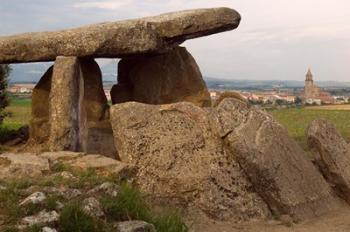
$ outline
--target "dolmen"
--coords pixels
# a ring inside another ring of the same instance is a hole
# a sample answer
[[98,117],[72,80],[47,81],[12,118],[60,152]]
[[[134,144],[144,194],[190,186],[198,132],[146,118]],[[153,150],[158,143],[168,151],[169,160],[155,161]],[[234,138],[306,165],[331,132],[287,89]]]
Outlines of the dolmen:
[[[187,40],[237,28],[240,22],[240,16],[235,10],[225,8],[184,11],[135,20],[99,24],[66,31],[34,33],[0,38],[0,63],[15,63],[45,61],[55,61],[36,85],[32,97],[32,118],[28,146],[50,151],[47,156],[52,159],[56,155],[62,157],[61,151],[87,156],[77,163],[97,163],[109,165],[111,158],[90,155],[97,153],[117,158],[124,166],[132,167],[132,180],[146,196],[164,205],[173,205],[186,211],[192,216],[202,215],[217,220],[241,221],[255,219],[287,218],[292,223],[316,217],[341,208],[345,201],[350,202],[350,179],[347,169],[350,162],[348,144],[344,141],[335,149],[327,145],[339,139],[337,134],[329,135],[331,127],[324,123],[316,123],[308,129],[308,143],[320,156],[316,167],[301,148],[288,134],[287,130],[264,111],[255,108],[243,100],[230,96],[219,101],[212,108],[210,97],[197,63],[187,50],[179,45]],[[113,106],[109,106],[103,88],[101,71],[94,58],[119,58],[117,82],[110,91]],[[0,174],[13,173],[23,163],[18,156],[8,155],[0,157]]]
[[0,37],[0,64],[54,61],[54,65],[47,70],[34,89],[32,97],[32,120],[30,126],[30,143],[42,146],[44,150],[57,151],[65,150],[74,151],[81,151],[116,156],[116,150],[114,145],[111,126],[109,120],[109,108],[103,88],[101,71],[94,58],[120,58],[118,66],[118,82],[111,90],[112,103],[117,104],[130,101],[135,101],[150,104],[163,104],[184,101],[191,102],[198,106],[211,106],[210,96],[197,63],[189,52],[179,45],[187,40],[235,29],[239,25],[241,17],[237,11],[227,8],[214,8],[212,9],[200,9],[176,12],[133,20],[97,24],[73,29],[51,32],[26,33],[19,35]]

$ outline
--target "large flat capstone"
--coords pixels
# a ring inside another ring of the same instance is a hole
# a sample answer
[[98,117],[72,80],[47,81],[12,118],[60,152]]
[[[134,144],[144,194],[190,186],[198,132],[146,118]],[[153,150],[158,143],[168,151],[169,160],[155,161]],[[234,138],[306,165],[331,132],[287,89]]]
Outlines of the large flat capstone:
[[238,27],[241,17],[235,10],[227,8],[212,8],[210,9],[200,9],[176,12],[150,17],[133,20],[96,24],[74,29],[50,32],[27,33],[19,35],[0,37],[0,63],[15,63],[45,61],[51,61],[55,60],[57,56],[71,56],[95,58],[121,58],[134,55],[161,53],[180,44],[186,40],[234,29]]

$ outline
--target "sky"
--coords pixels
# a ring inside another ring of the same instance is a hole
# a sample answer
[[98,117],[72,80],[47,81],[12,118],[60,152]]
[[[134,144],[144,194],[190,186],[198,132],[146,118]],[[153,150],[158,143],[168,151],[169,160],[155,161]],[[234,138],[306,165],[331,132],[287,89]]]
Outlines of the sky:
[[[229,7],[237,10],[242,16],[241,24],[237,30],[188,41],[184,44],[196,59],[204,76],[229,79],[270,80],[304,80],[307,69],[311,68],[316,80],[350,81],[350,0],[344,0],[99,0],[0,0],[0,35],[8,35],[26,32],[43,31],[71,28],[88,24],[149,16],[167,12],[194,8]],[[102,65],[112,61],[103,59]]]

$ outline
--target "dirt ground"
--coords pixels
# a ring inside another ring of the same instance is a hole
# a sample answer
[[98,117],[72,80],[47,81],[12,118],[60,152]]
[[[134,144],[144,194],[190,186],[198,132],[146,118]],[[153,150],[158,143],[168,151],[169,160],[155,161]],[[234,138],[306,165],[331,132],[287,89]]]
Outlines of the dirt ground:
[[319,218],[293,225],[289,227],[284,225],[278,221],[256,222],[251,222],[243,224],[237,224],[226,222],[206,222],[192,227],[191,231],[194,232],[350,232],[350,208],[346,208],[330,213]]

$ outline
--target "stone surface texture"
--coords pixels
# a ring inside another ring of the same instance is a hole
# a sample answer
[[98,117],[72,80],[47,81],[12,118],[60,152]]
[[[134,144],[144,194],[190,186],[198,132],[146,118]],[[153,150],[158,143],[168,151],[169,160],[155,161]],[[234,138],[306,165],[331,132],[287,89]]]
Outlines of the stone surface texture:
[[214,110],[212,119],[212,123],[215,127],[219,136],[224,140],[227,147],[231,154],[239,163],[243,170],[248,176],[256,191],[265,201],[269,206],[270,210],[277,215],[289,214],[294,220],[301,220],[318,216],[327,212],[338,208],[339,202],[329,186],[322,176],[308,159],[305,153],[294,140],[288,136],[288,132],[267,113],[250,107],[245,103],[239,100],[231,98],[226,98]]
[[112,104],[115,104],[128,101],[134,101],[149,104],[166,104],[184,101],[191,102],[199,106],[211,106],[211,98],[199,68],[196,62],[190,53],[183,47],[177,47],[167,53],[150,57],[143,57],[123,59],[119,62],[118,69],[118,83],[111,91]]
[[337,194],[349,203],[350,203],[350,146],[342,136],[338,132],[333,124],[326,120],[322,119],[317,119],[310,124],[306,132],[307,140],[309,148],[316,156],[315,162],[327,180],[335,190]]
[[47,212],[45,209],[37,214],[32,216],[28,216],[22,219],[21,222],[21,223],[24,228],[26,227],[30,227],[34,225],[40,226],[47,225],[51,225],[57,223],[59,219],[59,214],[55,211],[53,211]]
[[40,144],[45,142],[49,136],[50,127],[49,124],[49,97],[51,89],[51,84],[53,69],[52,65],[46,72],[37,84],[33,90],[32,97],[32,115],[31,113],[32,118],[30,124],[30,138],[36,141],[35,142]]
[[122,222],[118,223],[116,227],[118,232],[156,232],[154,225],[148,223],[143,221],[124,221],[126,222]]
[[20,179],[26,177],[33,177],[42,175],[49,172],[50,168],[48,160],[44,158],[36,156],[36,155],[28,153],[12,154],[14,153],[6,153],[0,155],[0,179]]
[[50,131],[49,144],[49,149],[53,151],[59,151],[64,150],[77,151],[82,148],[81,139],[82,135],[81,132],[84,127],[84,122],[81,121],[82,117],[81,106],[81,96],[83,93],[83,83],[78,58],[74,57],[57,57],[54,65],[50,95],[49,114]]
[[13,63],[43,61],[51,61],[55,60],[57,56],[71,56],[101,58],[111,58],[124,57],[134,55],[164,52],[188,39],[191,39],[237,28],[240,22],[240,15],[234,10],[227,8],[214,8],[210,9],[199,9],[170,13],[152,17],[116,22],[102,23],[69,30],[50,32],[27,33],[19,35],[0,37],[0,63]]
[[122,161],[136,165],[138,169],[137,176],[135,180],[142,191],[160,200],[167,200],[166,204],[178,204],[187,208],[193,207],[201,210],[212,217],[223,219],[233,218],[239,220],[244,220],[250,218],[260,218],[269,215],[267,206],[257,194],[253,192],[253,187],[247,179],[244,173],[232,156],[226,152],[220,138],[214,135],[209,124],[209,112],[204,108],[197,107],[190,103],[179,103],[168,105],[150,105],[131,102],[117,105],[111,107],[111,120],[118,152]]
[[[30,143],[39,144],[47,143],[50,136],[52,137],[49,143],[50,150],[63,150],[82,151],[94,154],[103,154],[114,158],[118,158],[114,143],[112,133],[112,129],[108,117],[108,108],[107,99],[104,92],[103,87],[101,70],[96,62],[92,59],[80,59],[73,57],[59,57],[55,63],[55,68],[51,67],[41,79],[33,91],[32,118],[30,129]],[[56,81],[52,81],[53,71]],[[53,87],[51,92],[51,83],[53,83]]]
[[178,103],[166,105],[148,105],[132,102],[111,106],[111,120],[115,138],[115,143],[119,150],[120,159],[124,162],[133,164],[139,169],[135,181],[143,191],[161,199],[168,199],[168,203],[180,202],[188,208],[193,205],[212,217],[223,219],[230,219],[242,220],[270,216],[269,212],[275,215],[289,215],[296,221],[314,217],[338,208],[340,204],[340,199],[336,197],[332,190],[322,176],[308,159],[304,152],[288,135],[286,130],[266,113],[251,107],[238,99],[226,98],[215,108],[199,108],[190,103]]

